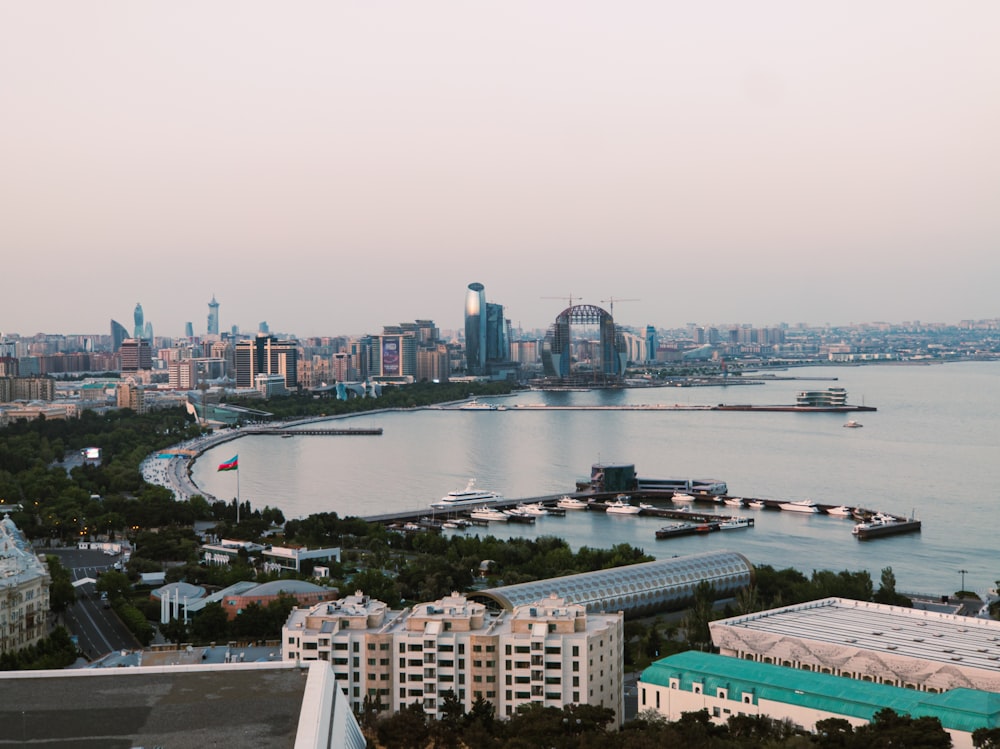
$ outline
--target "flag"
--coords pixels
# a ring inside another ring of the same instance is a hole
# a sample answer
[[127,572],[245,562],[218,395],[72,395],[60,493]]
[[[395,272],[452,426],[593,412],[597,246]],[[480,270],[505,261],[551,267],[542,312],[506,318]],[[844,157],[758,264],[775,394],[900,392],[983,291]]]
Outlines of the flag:
[[228,461],[221,463],[218,467],[217,471],[223,471],[238,470],[238,454]]

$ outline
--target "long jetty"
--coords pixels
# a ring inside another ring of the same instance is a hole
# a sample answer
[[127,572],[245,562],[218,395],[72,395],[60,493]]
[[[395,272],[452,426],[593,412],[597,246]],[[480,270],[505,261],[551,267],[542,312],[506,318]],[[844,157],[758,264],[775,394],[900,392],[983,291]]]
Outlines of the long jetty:
[[383,428],[342,428],[338,429],[320,428],[249,427],[242,430],[241,435],[267,435],[290,436],[378,436],[383,434]]

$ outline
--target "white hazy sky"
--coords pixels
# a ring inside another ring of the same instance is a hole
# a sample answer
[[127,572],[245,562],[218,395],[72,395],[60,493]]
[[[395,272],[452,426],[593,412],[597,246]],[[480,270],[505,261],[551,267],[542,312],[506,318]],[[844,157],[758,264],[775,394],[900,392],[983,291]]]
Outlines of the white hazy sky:
[[432,318],[443,328],[460,327],[466,284],[479,280],[517,325],[546,327],[572,296],[586,303],[625,298],[614,315],[623,324],[923,321],[1000,317],[1000,3],[995,0],[709,0],[473,2],[426,0],[257,2],[0,0],[0,332],[106,332],[111,316],[129,326],[137,300],[159,335],[181,335],[187,320],[204,333],[208,299],[217,295],[222,325],[252,330],[265,319],[273,330],[308,335],[373,332],[407,319]]

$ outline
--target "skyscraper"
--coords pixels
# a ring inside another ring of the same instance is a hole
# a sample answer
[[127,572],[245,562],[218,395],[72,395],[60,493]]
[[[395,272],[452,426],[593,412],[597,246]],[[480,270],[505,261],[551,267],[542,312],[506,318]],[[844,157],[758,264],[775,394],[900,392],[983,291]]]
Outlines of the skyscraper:
[[144,317],[143,310],[140,303],[137,303],[134,310],[134,321],[133,336],[131,337],[138,339],[144,337]]
[[216,300],[213,293],[212,299],[208,304],[209,310],[207,322],[207,331],[208,335],[219,335],[219,304]]
[[477,375],[484,374],[486,366],[487,346],[487,325],[486,302],[484,287],[482,283],[472,283],[468,285],[465,306],[465,336],[467,367],[470,374]]
[[194,336],[193,327],[193,323],[189,321],[185,323],[185,337],[191,340]]
[[119,351],[124,340],[129,337],[127,329],[121,324],[113,319],[110,322],[110,330],[112,345],[112,351],[115,352]]
[[298,385],[298,352],[296,342],[288,340],[279,340],[270,335],[258,334],[255,338],[237,341],[235,350],[236,378],[237,387],[253,387],[257,376],[261,374],[281,374],[285,379],[285,387],[291,390],[296,390]]

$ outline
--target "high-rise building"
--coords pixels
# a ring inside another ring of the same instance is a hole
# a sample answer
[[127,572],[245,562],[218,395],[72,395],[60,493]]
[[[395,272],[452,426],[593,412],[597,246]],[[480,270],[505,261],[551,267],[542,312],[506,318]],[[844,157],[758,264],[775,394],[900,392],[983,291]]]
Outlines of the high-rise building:
[[113,319],[110,322],[110,328],[112,348],[112,352],[117,352],[121,347],[122,342],[129,337],[127,329],[121,324]]
[[466,361],[469,374],[480,376],[491,375],[518,368],[511,361],[511,324],[504,316],[504,309],[502,305],[486,302],[484,287],[482,283],[473,283],[468,286],[465,309],[465,327]]
[[212,300],[208,303],[209,311],[207,321],[207,331],[208,335],[219,335],[219,304],[216,300],[213,293]]
[[655,326],[651,325],[647,325],[645,329],[646,353],[646,360],[652,362],[656,361],[657,353],[659,347],[658,336]]
[[193,339],[194,335],[193,326],[193,322],[185,322],[185,337],[189,339]]
[[122,372],[135,372],[141,370],[149,370],[152,366],[151,350],[149,341],[141,337],[128,338],[123,341],[119,351],[121,364],[120,368]]
[[235,349],[236,381],[237,387],[248,388],[255,387],[257,375],[264,374],[268,375],[279,374],[284,376],[285,387],[294,391],[298,386],[298,353],[296,341],[280,340],[267,334],[259,334],[253,339],[237,340]]
[[140,338],[144,337],[145,330],[144,323],[144,315],[142,307],[140,303],[137,303],[134,309],[134,317],[133,338]]
[[479,375],[483,374],[486,368],[487,334],[486,299],[483,283],[470,283],[467,290],[465,305],[465,338],[467,367],[470,374]]
[[383,333],[383,335],[371,336],[372,344],[370,352],[371,376],[378,379],[414,381],[417,373],[416,338],[413,333]]

